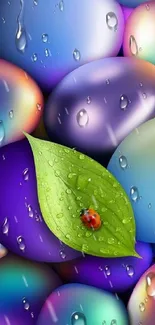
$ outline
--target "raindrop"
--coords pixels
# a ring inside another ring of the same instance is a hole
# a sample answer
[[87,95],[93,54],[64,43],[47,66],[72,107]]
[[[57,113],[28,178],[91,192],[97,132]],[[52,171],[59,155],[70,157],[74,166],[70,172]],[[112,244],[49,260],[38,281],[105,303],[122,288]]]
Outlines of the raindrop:
[[73,57],[75,61],[80,61],[81,57],[81,55],[79,51],[80,50],[75,49],[73,52]]
[[32,56],[32,58],[31,58],[33,62],[36,62],[38,59],[38,57],[36,53],[35,52]]
[[9,225],[8,218],[5,218],[2,226],[2,230],[3,234],[8,235],[9,229]]
[[14,115],[14,114],[13,110],[10,110],[9,115],[10,119],[13,119]]
[[20,0],[20,12],[17,19],[17,24],[18,24],[16,36],[16,47],[19,52],[24,53],[27,45],[27,38],[26,31],[24,25],[24,0]]
[[63,0],[59,2],[59,8],[62,13],[64,10],[64,4]]
[[43,43],[47,43],[48,41],[48,34],[42,34],[42,39]]
[[45,56],[48,57],[50,56],[50,50],[49,49],[45,49]]
[[39,5],[38,4],[38,0],[35,0],[33,1],[35,6]]
[[34,216],[33,211],[31,205],[28,205],[27,209],[28,207],[28,213],[30,218],[33,218]]
[[5,25],[5,23],[6,21],[4,17],[2,17],[2,20]]
[[87,323],[86,318],[84,314],[80,312],[74,312],[71,317],[71,325],[87,325]]
[[146,277],[146,282],[147,284],[146,289],[147,295],[151,297],[155,297],[155,273],[149,273]]
[[117,29],[118,24],[118,20],[114,12],[109,12],[106,16],[106,23],[109,29],[112,30],[116,31]]
[[23,172],[23,177],[25,181],[28,181],[29,179],[29,169],[27,167]]
[[87,104],[91,104],[91,97],[89,95],[87,98]]
[[132,186],[134,187],[131,187],[130,192],[130,196],[132,200],[132,201],[137,202],[138,201],[140,197],[139,196],[139,192],[137,187],[136,186]]
[[108,276],[112,275],[111,274],[110,268],[107,264],[105,267],[105,274]]
[[25,250],[25,246],[26,248],[24,240],[22,236],[18,236],[17,238],[17,242],[19,246],[19,249],[24,252]]
[[135,56],[138,54],[138,48],[137,43],[134,36],[132,35],[131,34],[129,41],[129,47],[132,55]]
[[130,265],[126,265],[126,269],[128,276],[133,277],[134,273],[134,270],[132,266]]
[[22,301],[23,303],[24,309],[28,311],[30,307],[30,305],[26,298],[24,297]]
[[108,244],[114,244],[114,238],[110,237],[112,238],[108,238]]
[[139,308],[140,311],[143,312],[145,311],[145,305],[142,301],[142,303],[140,303]]
[[121,95],[120,100],[120,106],[121,110],[125,110],[124,111],[127,109],[129,102],[128,97],[125,95]]
[[59,252],[61,258],[64,260],[66,258],[66,254],[65,254],[64,250],[60,250],[60,254]]
[[0,120],[0,147],[2,145],[5,135],[4,126],[3,121]]
[[79,111],[76,116],[77,122],[80,127],[84,127],[88,124],[89,120],[89,117],[87,111],[84,109],[83,109]]
[[149,210],[150,208],[151,210],[152,205],[150,202],[148,205]]
[[120,166],[122,169],[126,169],[128,165],[127,158],[126,157],[122,155],[122,156],[119,157],[119,162]]

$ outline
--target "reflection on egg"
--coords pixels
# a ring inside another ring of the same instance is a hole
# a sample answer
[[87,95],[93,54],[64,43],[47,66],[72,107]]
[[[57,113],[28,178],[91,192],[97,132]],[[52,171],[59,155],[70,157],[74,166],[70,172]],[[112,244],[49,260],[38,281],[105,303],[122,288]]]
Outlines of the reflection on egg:
[[0,60],[0,147],[12,142],[20,140],[24,137],[23,131],[30,133],[36,128],[39,122],[43,112],[43,97],[41,92],[36,83],[25,72],[14,65],[3,60]]
[[125,28],[123,46],[124,56],[131,56],[131,57],[135,56],[138,58],[140,58],[155,64],[155,25],[154,21],[155,13],[155,1],[151,2],[145,3],[135,9],[130,16],[128,20]]
[[12,62],[26,70],[45,90],[50,90],[68,73],[78,67],[86,63],[100,58],[117,55],[122,44],[124,28],[124,17],[120,5],[114,0],[104,0],[100,1],[96,0],[71,0],[59,1],[55,0],[37,1],[28,0],[22,1],[16,0],[12,1],[0,0],[0,11],[1,15],[0,24],[1,35],[0,44],[0,57]]

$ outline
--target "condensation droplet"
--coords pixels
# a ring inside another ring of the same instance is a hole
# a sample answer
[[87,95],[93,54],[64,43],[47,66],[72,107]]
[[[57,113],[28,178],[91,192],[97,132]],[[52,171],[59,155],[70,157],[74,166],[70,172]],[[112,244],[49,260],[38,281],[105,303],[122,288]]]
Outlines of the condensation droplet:
[[89,121],[89,117],[87,111],[84,109],[83,109],[79,111],[76,116],[77,122],[80,127],[85,127],[87,126]]
[[66,254],[65,254],[64,250],[60,250],[60,257],[64,260],[66,258]]
[[47,43],[48,41],[48,34],[44,34],[46,33],[42,34],[42,39],[43,43]]
[[138,201],[140,197],[139,196],[139,192],[137,187],[136,186],[132,186],[134,187],[131,187],[130,192],[130,196],[132,200],[132,201],[137,202]]
[[23,253],[25,250],[25,246],[26,248],[24,240],[22,236],[18,236],[17,238],[17,242],[19,246],[19,248]]
[[147,283],[146,289],[147,295],[150,297],[154,297],[155,299],[155,273],[152,272],[152,273],[147,274],[146,279],[146,285]]
[[71,325],[87,325],[86,318],[84,314],[80,312],[74,312],[71,317]]
[[145,305],[142,301],[139,305],[139,310],[142,312],[146,311],[145,310]]
[[59,8],[62,13],[64,10],[64,4],[63,0],[59,2]]
[[27,38],[26,31],[24,25],[24,0],[20,0],[20,11],[17,20],[17,29],[16,38],[15,43],[16,41],[16,46],[17,50],[21,53],[24,53],[27,46]]
[[134,270],[132,266],[130,265],[126,265],[126,269],[128,276],[133,277],[134,273]]
[[2,146],[4,140],[5,134],[4,125],[2,120],[0,120],[0,146]]
[[25,181],[28,181],[29,179],[29,169],[27,167],[23,172],[23,177]]
[[30,305],[27,299],[24,297],[22,301],[24,308],[24,309],[28,311],[30,307]]
[[13,119],[14,115],[14,113],[12,109],[11,111],[10,109],[9,114],[10,119]]
[[131,34],[129,41],[129,47],[132,55],[135,56],[138,54],[138,48],[137,43],[134,36],[132,35]]
[[6,235],[8,235],[9,229],[9,225],[8,218],[5,218],[2,226],[2,233]]
[[36,62],[38,59],[38,57],[36,53],[34,53],[31,58],[33,62]]
[[118,26],[118,20],[114,12],[109,12],[106,16],[106,23],[109,29],[112,30],[116,31]]
[[105,267],[105,274],[108,276],[112,275],[111,274],[110,268],[107,264]]
[[122,156],[119,157],[119,164],[122,169],[126,169],[128,165],[127,158],[126,157],[122,155]]
[[127,109],[129,102],[128,97],[127,96],[123,94],[122,96],[121,94],[120,101],[120,106],[121,110],[125,110],[124,111]]
[[80,61],[81,57],[80,51],[77,49],[76,48],[73,52],[73,57],[75,61]]

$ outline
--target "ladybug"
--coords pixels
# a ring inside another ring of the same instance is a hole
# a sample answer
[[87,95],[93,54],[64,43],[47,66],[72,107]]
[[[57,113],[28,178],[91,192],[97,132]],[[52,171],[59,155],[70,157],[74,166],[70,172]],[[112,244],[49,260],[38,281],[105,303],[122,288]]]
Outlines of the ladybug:
[[89,228],[93,228],[91,229],[98,230],[100,228],[101,224],[101,219],[99,214],[93,209],[83,209],[80,214],[81,220],[86,227]]

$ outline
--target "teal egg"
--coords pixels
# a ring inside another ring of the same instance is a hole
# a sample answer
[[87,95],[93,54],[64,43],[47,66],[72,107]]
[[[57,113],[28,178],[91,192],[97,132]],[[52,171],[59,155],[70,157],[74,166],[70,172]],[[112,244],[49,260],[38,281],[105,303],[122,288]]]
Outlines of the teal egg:
[[155,243],[155,119],[152,119],[134,130],[130,135],[125,138],[123,142],[119,145],[112,157],[110,161],[108,166],[108,170],[114,175],[121,184],[125,190],[131,202],[133,208],[136,224],[136,236],[137,240],[151,243]]
[[127,312],[122,302],[116,296],[112,294],[90,286],[79,284],[68,284],[60,287],[51,294],[46,301],[42,309],[38,319],[37,325],[68,325],[128,325],[128,319]]

